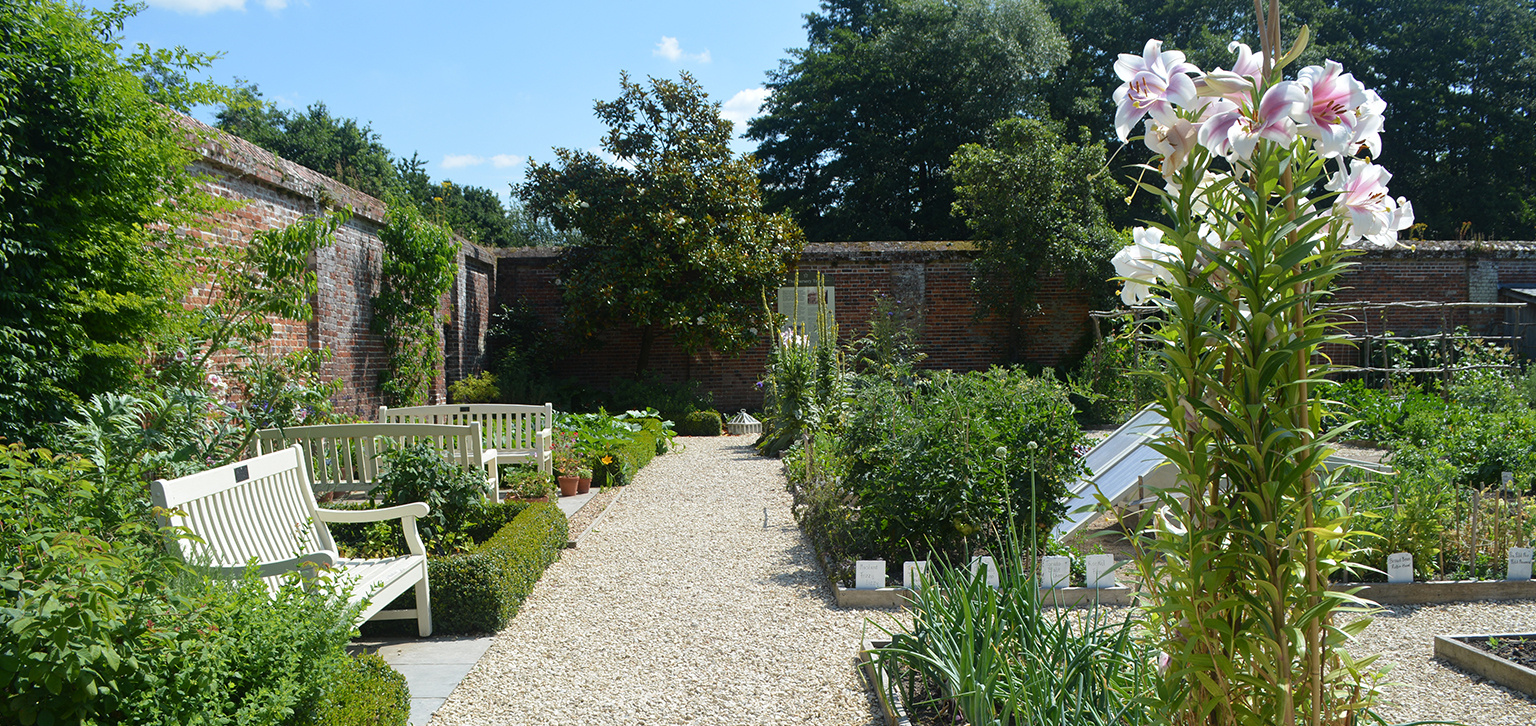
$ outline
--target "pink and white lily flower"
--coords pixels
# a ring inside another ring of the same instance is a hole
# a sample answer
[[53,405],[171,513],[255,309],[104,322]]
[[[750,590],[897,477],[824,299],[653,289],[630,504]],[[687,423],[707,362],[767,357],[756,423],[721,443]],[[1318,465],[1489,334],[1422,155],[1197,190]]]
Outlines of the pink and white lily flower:
[[1133,231],[1133,243],[1117,252],[1112,261],[1117,275],[1125,279],[1121,294],[1122,300],[1128,305],[1139,305],[1151,298],[1150,286],[1154,281],[1170,279],[1167,265],[1177,264],[1181,258],[1178,248],[1161,242],[1163,234],[1161,229],[1137,227]]
[[1379,157],[1381,150],[1381,134],[1384,124],[1384,113],[1387,105],[1374,90],[1365,90],[1366,101],[1355,110],[1357,118],[1349,148],[1354,156],[1360,156],[1364,151],[1372,159]]
[[1162,157],[1161,172],[1165,178],[1170,178],[1186,165],[1190,153],[1198,143],[1199,125],[1183,118],[1175,118],[1172,124],[1165,125],[1149,118],[1145,125],[1144,142],[1148,149]]
[[1235,42],[1229,44],[1229,51],[1235,52],[1239,55],[1231,71],[1219,67],[1195,81],[1201,95],[1222,97],[1242,105],[1251,103],[1253,93],[1263,72],[1263,63],[1264,57],[1262,53],[1255,54],[1246,44]]
[[1316,140],[1314,146],[1315,151],[1326,159],[1349,155],[1357,121],[1356,110],[1367,102],[1364,86],[1350,74],[1342,72],[1342,65],[1328,59],[1323,66],[1309,66],[1300,71],[1296,82],[1308,92],[1307,106],[1296,116],[1301,133]]
[[1232,110],[1217,114],[1202,124],[1199,134],[1200,143],[1231,161],[1250,159],[1260,139],[1265,139],[1287,146],[1296,138],[1296,127],[1292,117],[1304,107],[1307,98],[1305,90],[1294,82],[1286,81],[1274,85],[1267,90],[1251,116],[1240,110]]
[[1163,125],[1170,125],[1177,116],[1174,106],[1188,107],[1195,102],[1197,94],[1194,82],[1187,74],[1200,72],[1197,67],[1185,61],[1185,54],[1177,51],[1162,51],[1162,40],[1150,39],[1146,44],[1142,55],[1121,54],[1115,64],[1115,72],[1125,83],[1114,91],[1113,97],[1117,107],[1115,126],[1120,141],[1128,140],[1130,131],[1142,117],[1149,115]]
[[1334,174],[1326,186],[1330,191],[1338,192],[1333,208],[1336,218],[1345,225],[1343,229],[1345,243],[1352,243],[1362,239],[1372,244],[1389,247],[1395,245],[1397,232],[1412,226],[1414,217],[1411,204],[1405,198],[1392,198],[1386,186],[1393,176],[1385,169],[1366,160],[1347,163],[1347,169]]

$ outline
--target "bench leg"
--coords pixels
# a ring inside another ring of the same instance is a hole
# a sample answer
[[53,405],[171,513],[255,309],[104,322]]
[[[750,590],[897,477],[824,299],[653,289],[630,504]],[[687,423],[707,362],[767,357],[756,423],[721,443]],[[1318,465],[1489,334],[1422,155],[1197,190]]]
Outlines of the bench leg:
[[429,637],[433,631],[431,602],[429,581],[427,575],[427,564],[422,562],[423,574],[421,579],[415,586],[419,637]]

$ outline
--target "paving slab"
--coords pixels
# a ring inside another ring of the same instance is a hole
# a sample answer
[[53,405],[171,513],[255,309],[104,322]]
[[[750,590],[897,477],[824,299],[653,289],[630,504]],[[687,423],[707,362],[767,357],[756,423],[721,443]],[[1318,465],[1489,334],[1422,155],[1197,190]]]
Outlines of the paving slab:
[[375,652],[405,677],[411,696],[410,725],[418,726],[429,721],[492,643],[494,637],[442,636],[430,638],[380,638],[354,641],[349,647],[350,652]]

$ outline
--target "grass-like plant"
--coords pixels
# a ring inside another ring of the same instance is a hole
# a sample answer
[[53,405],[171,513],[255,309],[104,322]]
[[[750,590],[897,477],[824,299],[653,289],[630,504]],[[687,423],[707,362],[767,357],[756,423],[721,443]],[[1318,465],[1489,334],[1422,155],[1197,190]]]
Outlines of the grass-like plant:
[[909,711],[921,709],[974,724],[1056,724],[1133,726],[1155,722],[1158,654],[1143,639],[1134,611],[1112,611],[1095,603],[1083,609],[1052,607],[1036,584],[1034,566],[1038,550],[1036,541],[1025,542],[1011,520],[994,541],[999,587],[991,587],[982,568],[973,575],[969,566],[940,558],[931,562],[910,599],[911,625],[905,632],[879,627],[890,636],[890,643],[876,651],[877,662],[896,686]]

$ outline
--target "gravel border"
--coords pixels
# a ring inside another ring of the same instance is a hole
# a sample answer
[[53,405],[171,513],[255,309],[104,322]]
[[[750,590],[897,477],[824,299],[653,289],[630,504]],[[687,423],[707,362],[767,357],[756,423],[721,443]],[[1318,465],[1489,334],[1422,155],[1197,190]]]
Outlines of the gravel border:
[[597,527],[547,571],[522,609],[434,717],[433,724],[878,724],[877,706],[857,670],[856,653],[864,636],[876,634],[865,618],[889,619],[893,611],[837,609],[806,541],[792,519],[780,462],[755,455],[745,437],[692,437],[683,451],[660,456],[640,472]]

